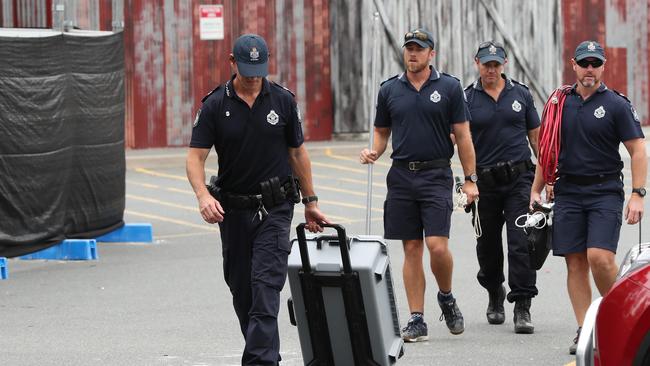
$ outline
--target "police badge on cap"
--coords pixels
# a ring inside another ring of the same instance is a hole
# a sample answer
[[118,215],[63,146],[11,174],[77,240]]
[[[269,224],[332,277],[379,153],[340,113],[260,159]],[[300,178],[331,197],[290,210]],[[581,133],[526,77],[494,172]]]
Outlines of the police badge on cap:
[[245,77],[266,77],[268,74],[268,48],[264,39],[260,36],[256,34],[244,34],[235,41],[233,48],[233,53],[237,66],[238,72]]

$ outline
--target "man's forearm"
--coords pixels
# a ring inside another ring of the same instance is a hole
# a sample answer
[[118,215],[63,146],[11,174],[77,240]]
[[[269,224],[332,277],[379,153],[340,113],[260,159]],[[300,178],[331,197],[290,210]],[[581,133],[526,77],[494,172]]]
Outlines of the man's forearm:
[[539,128],[535,128],[537,129],[531,130],[528,133],[528,137],[529,143],[535,157],[536,158],[538,158],[539,144],[538,146],[539,132]]
[[209,193],[205,185],[205,161],[196,156],[189,155],[186,161],[186,173],[189,181],[197,197],[198,197],[206,193]]
[[467,176],[471,174],[476,173],[476,167],[475,152],[471,138],[471,135],[468,133],[461,135],[456,135],[456,141],[458,148],[458,152],[460,161],[463,168],[464,174]]
[[648,164],[647,155],[645,150],[645,146],[642,148],[636,149],[631,157],[632,186],[635,188],[645,187],[647,178],[647,174]]
[[300,185],[300,189],[303,197],[315,195],[315,192],[313,186],[311,167],[311,163],[304,145],[290,152],[290,157],[289,161],[294,175],[298,178]]
[[544,181],[542,171],[542,167],[538,163],[535,171],[535,175],[533,183],[531,189],[531,193],[541,193],[541,192],[544,187]]
[[387,147],[389,136],[390,138],[390,129],[386,128],[380,128],[382,129],[375,128],[374,131],[373,150],[377,152],[377,158],[379,158],[385,151]]

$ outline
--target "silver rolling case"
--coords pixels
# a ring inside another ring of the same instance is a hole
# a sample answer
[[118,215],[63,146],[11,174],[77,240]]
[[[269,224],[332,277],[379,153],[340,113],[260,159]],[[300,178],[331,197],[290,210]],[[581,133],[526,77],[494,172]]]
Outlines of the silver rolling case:
[[348,238],[344,228],[339,225],[323,225],[336,229],[337,235],[305,235],[305,223],[297,226],[297,239],[292,240],[292,249],[288,262],[288,275],[292,298],[288,302],[291,324],[297,325],[304,364],[316,366],[381,365],[393,365],[403,353],[403,342],[400,336],[400,328],[391,275],[390,264],[386,246],[382,238],[375,236],[356,236]]

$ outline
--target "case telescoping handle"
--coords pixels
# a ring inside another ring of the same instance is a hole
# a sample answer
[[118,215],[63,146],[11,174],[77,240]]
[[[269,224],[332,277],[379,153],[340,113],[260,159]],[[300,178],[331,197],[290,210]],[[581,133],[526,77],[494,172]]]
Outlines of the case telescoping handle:
[[[339,244],[343,266],[343,271],[346,273],[352,273],[348,248],[346,232],[343,226],[336,224],[321,224],[320,226],[324,228],[332,228],[336,230],[338,236]],[[296,228],[298,242],[302,264],[303,270],[306,274],[311,272],[311,265],[309,259],[305,230],[306,224],[301,222]]]

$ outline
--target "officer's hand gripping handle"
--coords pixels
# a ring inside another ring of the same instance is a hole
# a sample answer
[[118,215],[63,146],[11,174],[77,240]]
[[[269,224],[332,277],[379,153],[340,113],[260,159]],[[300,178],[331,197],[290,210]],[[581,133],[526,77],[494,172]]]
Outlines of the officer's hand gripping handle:
[[[345,229],[343,226],[336,224],[319,224],[324,228],[332,228],[336,230],[338,235],[339,245],[343,267],[343,273],[352,273],[350,261],[348,243]],[[296,228],[298,242],[302,264],[303,271],[306,273],[311,273],[311,265],[309,259],[306,236],[306,223],[300,223]]]

